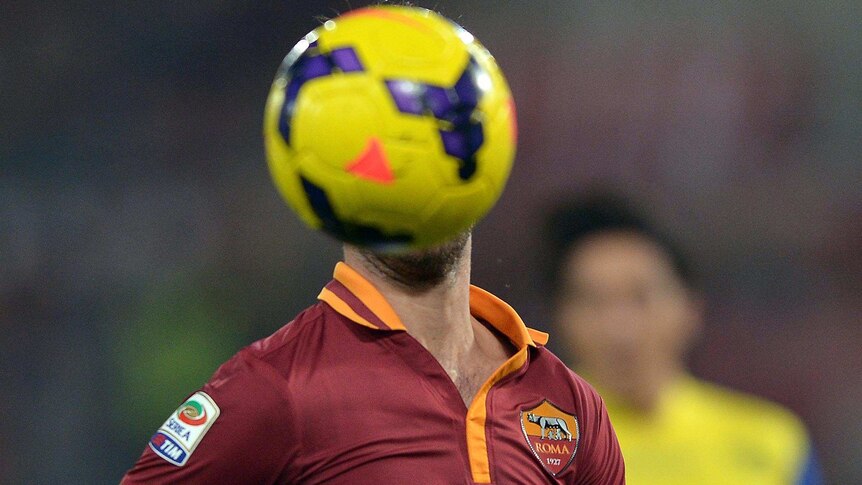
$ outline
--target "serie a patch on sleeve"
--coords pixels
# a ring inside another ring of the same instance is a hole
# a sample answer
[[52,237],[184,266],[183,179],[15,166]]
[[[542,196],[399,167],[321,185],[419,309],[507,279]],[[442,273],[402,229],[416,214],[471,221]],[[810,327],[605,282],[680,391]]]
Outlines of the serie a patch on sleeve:
[[220,409],[209,395],[204,392],[200,391],[192,395],[171,415],[152,437],[149,443],[150,448],[158,455],[173,465],[180,466],[185,465],[191,455],[220,414]]

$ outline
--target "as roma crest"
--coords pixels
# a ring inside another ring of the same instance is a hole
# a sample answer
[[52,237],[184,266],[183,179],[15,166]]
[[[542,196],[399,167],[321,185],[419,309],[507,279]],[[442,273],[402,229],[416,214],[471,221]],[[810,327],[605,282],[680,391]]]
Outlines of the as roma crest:
[[579,439],[579,426],[576,416],[562,410],[547,400],[543,400],[540,404],[530,409],[521,410],[520,415],[522,431],[533,454],[550,474],[555,477],[569,466],[573,460],[578,447]]

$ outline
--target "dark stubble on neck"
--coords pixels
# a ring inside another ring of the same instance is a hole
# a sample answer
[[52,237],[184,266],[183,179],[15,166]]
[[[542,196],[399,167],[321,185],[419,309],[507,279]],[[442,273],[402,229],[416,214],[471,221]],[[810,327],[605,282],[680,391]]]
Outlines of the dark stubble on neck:
[[423,292],[439,285],[457,270],[470,236],[470,232],[464,232],[456,238],[439,246],[420,251],[404,253],[376,253],[366,249],[361,249],[360,253],[378,273],[401,286],[414,291]]

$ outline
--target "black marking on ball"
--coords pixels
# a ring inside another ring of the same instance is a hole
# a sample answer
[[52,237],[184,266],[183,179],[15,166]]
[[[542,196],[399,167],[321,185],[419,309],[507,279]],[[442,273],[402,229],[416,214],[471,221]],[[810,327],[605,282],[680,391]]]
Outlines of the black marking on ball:
[[383,246],[393,244],[411,244],[414,239],[412,235],[406,234],[386,234],[378,228],[372,226],[343,221],[337,217],[330,201],[324,190],[304,177],[300,177],[303,188],[314,212],[322,222],[324,231],[345,242],[366,247]]

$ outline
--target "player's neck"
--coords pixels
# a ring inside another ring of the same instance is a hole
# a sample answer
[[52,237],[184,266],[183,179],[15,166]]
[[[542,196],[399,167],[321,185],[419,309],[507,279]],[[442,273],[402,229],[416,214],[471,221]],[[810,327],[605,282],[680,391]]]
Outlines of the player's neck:
[[458,267],[440,284],[420,293],[401,291],[396,287],[384,295],[402,320],[409,333],[441,361],[456,359],[463,353],[467,352],[474,339],[474,335],[469,304],[470,263],[468,254],[462,260]]
[[456,267],[437,285],[419,290],[410,288],[391,279],[377,271],[360,254],[350,251],[345,251],[345,261],[378,289],[399,317],[409,333],[438,358],[451,357],[437,354],[458,353],[473,340],[473,328],[469,305],[470,263],[470,245],[464,248],[464,253]]
[[440,284],[420,290],[414,290],[396,282],[377,271],[357,251],[345,250],[345,261],[378,289],[399,317],[409,333],[432,354],[457,387],[465,403],[468,407],[484,381],[510,356],[511,350],[503,338],[490,330],[473,317],[470,312],[470,248],[468,243],[457,266]]

